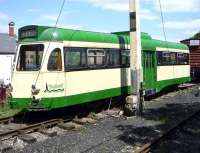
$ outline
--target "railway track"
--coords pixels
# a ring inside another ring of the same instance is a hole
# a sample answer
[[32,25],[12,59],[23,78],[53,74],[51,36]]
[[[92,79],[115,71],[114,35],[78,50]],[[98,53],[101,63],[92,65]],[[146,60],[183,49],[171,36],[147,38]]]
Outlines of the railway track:
[[[35,133],[39,133],[45,137],[50,137],[48,138],[58,135],[63,132],[56,131],[51,129],[55,128],[62,131],[76,130],[81,129],[81,127],[85,124],[89,123],[90,124],[95,123],[99,120],[109,116],[99,112],[101,113],[96,114],[96,116],[90,115],[84,117],[78,118],[74,118],[73,116],[69,116],[65,118],[61,118],[51,119],[37,123],[32,124],[28,125],[29,124],[25,124],[21,127],[21,123],[16,123],[12,122],[14,117],[13,116],[11,117],[0,119],[0,150],[1,153],[6,152],[9,150],[14,149],[19,149],[17,145],[19,144],[16,144],[17,148],[13,147],[16,139],[17,139],[28,145],[37,141],[37,138],[31,136]],[[14,124],[13,129],[8,128],[10,124]],[[5,126],[2,131],[1,127]],[[8,144],[7,142],[12,142]],[[18,125],[18,127],[15,126]],[[4,129],[8,129],[6,130],[4,130]]]
[[62,119],[51,119],[53,120],[46,121],[39,123],[31,125],[30,125],[24,127],[13,130],[8,131],[3,133],[0,133],[0,140],[2,141],[10,138],[16,136],[24,134],[26,134],[37,131],[46,129],[47,128],[58,125],[59,123],[63,123],[68,121],[68,122],[72,120],[68,119],[64,120]]
[[176,125],[168,130],[168,131],[161,135],[157,138],[151,142],[148,143],[144,145],[140,148],[137,150],[133,152],[135,153],[147,153],[151,152],[156,148],[163,142],[167,140],[172,134],[176,133],[177,130],[183,127],[190,121],[194,119],[194,118],[199,116],[200,114],[200,110],[196,111],[196,112],[192,114],[188,117],[181,121]]
[[1,118],[0,120],[0,124],[7,123],[11,122],[13,120],[14,116],[9,116],[11,117]]

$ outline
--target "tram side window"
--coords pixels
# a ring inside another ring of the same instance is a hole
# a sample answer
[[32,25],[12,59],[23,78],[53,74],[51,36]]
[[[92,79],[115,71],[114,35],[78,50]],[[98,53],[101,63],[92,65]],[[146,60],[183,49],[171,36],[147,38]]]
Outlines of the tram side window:
[[130,51],[128,50],[122,50],[121,53],[121,65],[124,67],[130,67]]
[[43,55],[44,45],[39,44],[37,45],[22,45],[20,48],[18,60],[16,69],[18,70],[16,71],[36,71],[40,70],[42,59]]
[[158,66],[161,66],[162,64],[162,52],[157,52],[157,58]]
[[188,65],[189,63],[189,54],[185,53],[177,53],[177,63],[180,65]]
[[54,49],[50,55],[47,68],[49,71],[61,71],[62,69],[62,59],[61,50],[57,48],[58,49]]
[[120,50],[118,49],[108,49],[107,52],[107,66],[110,67],[115,67],[120,66]]
[[103,67],[105,64],[105,51],[102,49],[88,49],[87,54],[88,62],[88,66],[91,68],[96,68]]
[[68,70],[78,70],[86,68],[86,49],[84,48],[64,48],[64,53],[65,65],[65,69]]
[[162,52],[162,65],[171,65],[171,59],[170,52]]
[[171,52],[170,55],[170,65],[176,65],[177,63],[177,53],[173,52]]

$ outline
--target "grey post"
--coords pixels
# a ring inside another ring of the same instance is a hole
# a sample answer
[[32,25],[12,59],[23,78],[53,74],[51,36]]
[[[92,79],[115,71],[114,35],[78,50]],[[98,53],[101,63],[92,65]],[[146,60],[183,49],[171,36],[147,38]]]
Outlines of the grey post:
[[140,92],[141,87],[143,80],[142,64],[141,55],[141,34],[140,30],[139,5],[139,0],[129,0],[130,12],[130,57],[131,75],[131,83],[132,93],[133,105],[136,104],[136,116],[140,116],[142,115],[143,107],[143,102],[141,96],[140,98],[142,92]]

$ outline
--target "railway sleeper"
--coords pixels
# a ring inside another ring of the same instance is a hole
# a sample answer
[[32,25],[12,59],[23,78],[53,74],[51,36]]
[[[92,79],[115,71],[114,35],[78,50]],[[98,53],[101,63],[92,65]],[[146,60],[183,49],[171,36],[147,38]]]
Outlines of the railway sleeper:
[[71,122],[67,122],[69,123],[64,123],[58,124],[58,127],[65,130],[76,130],[81,128],[82,126],[82,125]]
[[18,136],[18,138],[25,142],[29,144],[35,143],[37,140],[37,139],[27,134],[22,134]]
[[40,133],[49,137],[53,137],[57,136],[57,132],[55,131],[50,131],[43,129],[45,130],[39,130]]
[[73,122],[79,124],[83,125],[89,123],[93,124],[94,123],[97,121],[91,118],[83,118],[77,119],[79,118],[75,119],[74,118]]

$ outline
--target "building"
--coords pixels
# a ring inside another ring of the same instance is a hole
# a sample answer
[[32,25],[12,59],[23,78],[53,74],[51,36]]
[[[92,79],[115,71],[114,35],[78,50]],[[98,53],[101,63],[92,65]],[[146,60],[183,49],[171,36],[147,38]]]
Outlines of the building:
[[187,39],[181,41],[181,43],[183,43],[187,45],[188,45],[190,52],[190,59],[191,71],[191,75],[193,80],[200,80],[200,32],[198,33],[191,38]]
[[9,30],[8,34],[4,33],[0,33],[0,84],[4,84],[6,85],[10,83],[11,83],[11,77],[13,68],[13,64],[14,58],[16,51],[16,36],[14,32],[14,22],[10,22],[9,25]]

